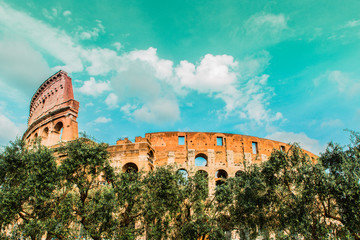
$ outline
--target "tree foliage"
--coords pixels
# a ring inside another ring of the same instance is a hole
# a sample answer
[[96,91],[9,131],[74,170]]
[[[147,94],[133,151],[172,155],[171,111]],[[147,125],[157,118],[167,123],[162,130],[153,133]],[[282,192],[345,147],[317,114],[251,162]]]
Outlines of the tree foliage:
[[185,177],[173,167],[159,167],[147,173],[132,171],[115,174],[109,163],[109,155],[106,144],[98,144],[84,137],[67,143],[55,150],[56,159],[53,152],[38,142],[29,149],[20,139],[12,143],[0,154],[0,224],[2,233],[0,239],[24,237],[34,239],[48,238],[69,239],[84,235],[94,239],[136,239],[144,234],[147,239],[228,239],[230,231],[235,231],[244,239],[255,239],[260,236],[265,239],[360,239],[360,135],[353,132],[351,144],[345,147],[331,143],[323,154],[314,161],[295,144],[286,152],[274,150],[269,159],[261,164],[244,165],[244,171],[234,177],[227,179],[212,192],[208,190],[209,183],[212,179],[200,172]]

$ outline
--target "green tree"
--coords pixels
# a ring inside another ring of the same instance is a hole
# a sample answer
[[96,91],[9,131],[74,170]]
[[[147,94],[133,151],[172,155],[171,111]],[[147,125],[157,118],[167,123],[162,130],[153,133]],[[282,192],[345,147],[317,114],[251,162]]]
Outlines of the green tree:
[[116,206],[114,212],[114,235],[116,239],[125,240],[136,239],[136,237],[144,233],[143,224],[141,223],[142,217],[144,213],[144,202],[145,200],[143,196],[145,190],[143,181],[144,175],[135,171],[129,171],[116,175],[116,179],[114,182],[114,190],[116,202]]
[[321,154],[319,161],[322,166],[326,170],[324,174],[324,180],[319,184],[322,188],[319,190],[319,194],[323,199],[323,215],[337,227],[334,228],[335,234],[341,234],[345,239],[345,236],[350,236],[355,239],[360,239],[360,135],[356,132],[351,132],[351,142],[346,148],[334,143],[330,143],[324,154]]
[[48,219],[53,215],[54,198],[59,181],[59,176],[57,166],[52,151],[41,145],[39,138],[29,149],[23,141],[18,139],[10,143],[0,155],[0,225],[2,231],[9,230],[14,237],[18,236],[28,237],[32,239],[40,239],[46,232]]
[[113,228],[114,224],[112,215],[115,207],[115,196],[112,186],[103,186],[98,183],[103,181],[107,184],[114,182],[114,175],[113,170],[108,161],[109,154],[107,150],[108,145],[103,143],[99,144],[85,138],[79,138],[66,144],[58,149],[59,156],[61,161],[61,165],[59,169],[62,178],[64,182],[62,191],[66,194],[66,205],[65,209],[70,206],[73,214],[73,218],[85,231],[92,239],[96,240],[112,236]]

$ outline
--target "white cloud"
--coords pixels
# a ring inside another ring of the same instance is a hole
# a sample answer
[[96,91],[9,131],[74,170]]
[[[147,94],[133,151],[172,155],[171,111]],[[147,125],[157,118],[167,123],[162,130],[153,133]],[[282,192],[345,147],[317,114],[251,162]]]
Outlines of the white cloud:
[[328,71],[325,73],[314,79],[314,85],[317,87],[321,85],[321,84],[325,84],[327,86],[331,85],[334,86],[334,89],[337,89],[339,93],[350,95],[352,96],[357,94],[360,90],[360,83],[359,79],[355,79],[350,76],[350,74],[338,70],[334,70],[332,71]]
[[90,102],[88,103],[87,104],[86,102],[85,107],[90,107],[94,106],[94,103]]
[[127,104],[123,106],[120,108],[121,111],[125,113],[125,114],[129,116],[130,114],[131,116],[132,111],[136,109],[137,107],[137,106],[129,104]]
[[86,69],[90,75],[97,75],[106,74],[111,71],[114,70],[121,68],[122,60],[122,59],[115,51],[105,48],[93,48],[82,52],[81,56],[85,58],[90,64]]
[[156,101],[144,104],[142,107],[132,112],[132,115],[136,121],[143,121],[156,124],[160,124],[170,122],[174,122],[180,119],[180,110],[179,110],[177,102],[171,100],[165,99],[158,99]]
[[85,95],[90,95],[95,97],[100,95],[101,94],[106,91],[110,91],[110,89],[109,82],[98,82],[94,79],[96,78],[91,77],[90,80],[84,82],[83,86],[78,89],[79,91],[80,92]]
[[169,60],[161,59],[157,56],[157,49],[152,47],[151,47],[146,50],[139,50],[131,51],[126,57],[130,60],[134,61],[139,60],[147,63],[155,69],[155,76],[160,79],[164,79],[168,78],[172,76],[173,68],[173,62]]
[[249,32],[262,33],[260,34],[270,33],[276,35],[281,34],[281,33],[284,29],[288,28],[287,24],[287,20],[283,14],[278,14],[278,15],[267,13],[260,13],[262,14],[257,14],[250,17],[245,23],[246,29]]
[[351,27],[349,28],[360,26],[360,20],[350,20],[352,21],[348,21],[345,25],[344,27]]
[[267,52],[264,52],[255,58],[253,55],[248,57],[240,63],[234,60],[232,56],[224,55],[215,55],[208,54],[204,57],[198,66],[186,61],[181,61],[180,65],[175,69],[176,73],[180,80],[180,84],[185,88],[195,90],[200,93],[205,93],[216,98],[222,99],[225,103],[225,116],[235,114],[241,118],[249,119],[259,123],[279,120],[283,115],[277,112],[274,117],[271,110],[267,109],[268,101],[271,96],[271,89],[267,85],[267,80],[269,76],[264,74],[260,76],[255,76],[262,71],[268,63],[269,58]]
[[[116,51],[105,48],[85,48],[75,41],[73,37],[60,30],[33,18],[26,14],[15,10],[0,1],[0,29],[13,34],[26,40],[29,44],[43,53],[52,56],[58,61],[62,62],[63,66],[56,66],[53,70],[61,68],[69,72],[80,72],[85,68],[90,75],[103,75],[112,73],[113,78],[108,82],[96,82],[94,78],[84,82],[83,86],[78,89],[81,93],[93,96],[97,96],[106,91],[110,91],[110,82],[114,95],[109,96],[104,102],[115,107],[115,102],[121,101],[138,107],[128,112],[130,117],[136,117],[140,120],[151,121],[157,119],[156,114],[172,121],[180,118],[180,112],[178,104],[178,97],[184,97],[191,91],[195,91],[200,94],[205,94],[212,98],[218,98],[225,102],[224,117],[234,114],[238,117],[249,119],[258,123],[269,121],[274,121],[281,118],[281,113],[272,113],[268,106],[268,101],[271,96],[272,89],[267,86],[267,75],[260,75],[268,63],[269,57],[267,53],[263,53],[258,56],[250,56],[239,62],[229,55],[218,55],[206,54],[197,65],[185,60],[175,67],[172,61],[160,58],[157,53],[157,49],[152,47],[145,50],[136,50],[120,55]],[[263,29],[274,34],[278,33],[287,28],[285,15],[262,14],[251,17],[247,22],[247,26],[252,26],[259,30]],[[84,32],[86,38],[95,38],[105,31],[101,21],[96,20],[97,26]],[[173,107],[172,113],[168,116],[159,108],[161,101],[165,104],[165,108]],[[114,46],[118,49],[122,46],[117,42]],[[114,99],[115,95],[122,99]]]
[[322,128],[327,127],[339,127],[343,126],[343,122],[339,119],[332,119],[334,120],[329,120],[321,123],[321,126]]
[[237,76],[234,70],[237,66],[238,62],[234,61],[233,57],[228,55],[219,55],[215,56],[211,54],[206,54],[197,67],[193,64],[186,61],[181,61],[179,66],[175,70],[177,75],[180,79],[180,82],[182,86],[190,88],[196,90],[201,93],[209,93],[223,91],[228,89],[236,80]]
[[113,109],[118,107],[118,96],[116,94],[112,93],[111,92],[105,100],[106,105],[110,108]]
[[3,145],[7,145],[9,141],[14,141],[17,136],[20,137],[25,127],[26,126],[18,126],[3,114],[0,114],[0,146]]
[[4,84],[11,87],[15,87],[20,90],[29,94],[33,93],[36,89],[51,73],[50,69],[47,64],[42,55],[38,52],[33,49],[28,43],[11,38],[7,38],[3,39],[0,38],[0,80],[4,81]]
[[119,42],[115,42],[113,45],[118,52],[121,48],[123,48],[123,45]]
[[67,10],[63,12],[63,16],[66,17],[70,16],[72,14],[71,11]]
[[93,28],[90,30],[81,32],[79,35],[80,39],[84,40],[88,40],[90,39],[94,40],[98,37],[100,33],[104,33],[105,31],[105,29],[100,20],[96,20],[97,26]]
[[46,24],[29,16],[26,14],[13,9],[3,2],[0,2],[0,30],[10,33],[27,40],[47,53],[63,62],[65,66],[58,66],[53,69],[57,70],[61,68],[68,72],[79,71],[83,71],[83,65],[79,55],[79,53],[83,50],[73,42],[72,38],[63,31],[53,28]]
[[113,121],[109,118],[103,117],[99,117],[95,120],[93,121],[96,123],[107,123]]
[[284,39],[288,36],[289,29],[287,23],[287,18],[282,14],[277,14],[277,15],[269,13],[260,13],[252,16],[246,21],[244,25],[245,29],[245,40],[248,44],[253,45],[258,47],[274,44],[279,42]]
[[320,145],[318,140],[308,137],[305,133],[301,132],[302,133],[286,132],[282,132],[278,131],[280,132],[275,132],[271,134],[266,136],[265,138],[282,142],[287,143],[299,143],[302,148],[311,152],[317,155],[319,155],[319,153],[324,151],[325,147],[325,146]]
[[48,19],[53,20],[56,16],[57,18],[58,12],[56,8],[54,8],[50,9],[52,10],[42,9],[42,11],[44,16]]

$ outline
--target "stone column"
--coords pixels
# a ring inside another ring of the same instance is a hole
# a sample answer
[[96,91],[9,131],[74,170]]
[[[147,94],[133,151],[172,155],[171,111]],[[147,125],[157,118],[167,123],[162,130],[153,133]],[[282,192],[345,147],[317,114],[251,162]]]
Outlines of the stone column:
[[191,167],[195,166],[195,150],[193,149],[188,149],[188,154],[187,158],[188,156],[188,161],[187,163],[189,167]]
[[233,150],[228,150],[226,151],[227,161],[227,166],[230,167],[234,166],[234,155]]
[[213,149],[208,149],[208,162],[207,160],[208,166],[214,166],[215,162],[215,153]]
[[175,152],[171,151],[169,151],[168,154],[168,164],[172,164],[175,163]]

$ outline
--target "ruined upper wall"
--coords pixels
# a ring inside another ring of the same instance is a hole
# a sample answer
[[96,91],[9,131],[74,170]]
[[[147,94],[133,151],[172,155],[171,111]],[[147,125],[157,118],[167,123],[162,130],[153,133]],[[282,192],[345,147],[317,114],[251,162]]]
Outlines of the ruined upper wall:
[[28,120],[28,127],[35,121],[46,114],[47,112],[55,110],[62,107],[62,104],[67,102],[70,100],[74,100],[74,96],[73,91],[71,78],[67,76],[67,73],[61,70],[50,77],[41,85],[33,96],[30,105],[30,112]]
[[[201,132],[159,132],[155,133],[147,133],[145,136],[150,142],[155,151],[156,157],[156,165],[165,165],[173,161],[179,164],[183,164],[189,161],[189,154],[194,155],[195,159],[197,155],[207,156],[209,165],[218,166],[239,166],[245,160],[255,163],[265,161],[271,154],[274,149],[277,149],[287,151],[290,147],[288,144],[276,141],[250,136],[236,134]],[[310,157],[316,158],[316,156],[308,151],[304,150]],[[172,156],[173,160],[169,160],[169,156]],[[211,155],[211,159],[208,157]]]
[[46,80],[38,89],[32,97],[30,105],[30,111],[28,121],[28,128],[22,138],[29,143],[37,137],[42,137],[42,143],[47,146],[50,146],[56,144],[60,141],[67,141],[72,140],[78,137],[78,128],[76,120],[78,115],[79,103],[74,98],[71,78],[63,71],[59,71]]

